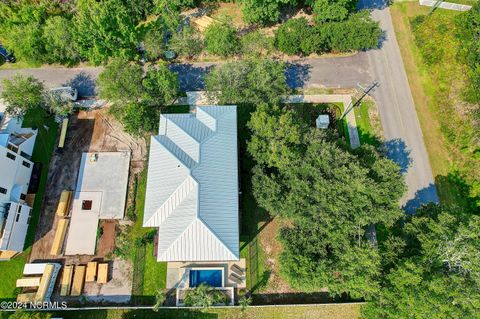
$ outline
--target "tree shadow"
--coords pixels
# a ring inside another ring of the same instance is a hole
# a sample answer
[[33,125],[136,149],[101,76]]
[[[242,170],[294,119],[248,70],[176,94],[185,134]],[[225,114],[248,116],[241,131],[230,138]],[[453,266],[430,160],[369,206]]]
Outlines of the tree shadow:
[[407,201],[402,208],[407,214],[411,214],[415,213],[417,209],[426,204],[431,203],[438,203],[439,199],[437,193],[435,184],[431,183],[426,187],[420,190],[415,193],[415,197]]
[[393,161],[399,165],[401,174],[405,174],[412,163],[412,159],[410,156],[410,150],[408,150],[406,145],[404,141],[399,138],[394,139],[390,140],[384,142],[382,148],[386,156]]
[[88,97],[95,96],[96,94],[96,83],[92,76],[88,74],[85,72],[80,72],[80,73],[75,76],[75,77],[63,85],[68,86],[70,86],[77,89],[78,91],[78,97]]
[[180,91],[186,92],[187,91],[197,91],[205,89],[205,77],[211,70],[213,66],[197,67],[191,64],[171,64],[169,67],[171,71],[176,72],[178,76]]
[[442,204],[457,206],[463,210],[470,212],[480,213],[480,196],[473,191],[473,187],[464,179],[458,171],[448,172],[447,176],[439,175],[435,176],[435,182],[437,186],[438,195],[442,200]]
[[286,81],[289,87],[293,89],[296,88],[303,87],[306,81],[310,80],[310,70],[312,66],[298,63],[290,63],[286,63],[285,73]]

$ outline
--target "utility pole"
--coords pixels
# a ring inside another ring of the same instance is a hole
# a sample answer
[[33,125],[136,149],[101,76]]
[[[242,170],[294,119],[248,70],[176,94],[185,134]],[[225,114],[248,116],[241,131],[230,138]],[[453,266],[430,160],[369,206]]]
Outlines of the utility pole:
[[365,96],[369,95],[375,88],[379,86],[379,82],[375,80],[368,88],[364,88],[359,85],[362,88],[363,92],[362,96],[361,96],[354,104],[352,99],[352,101],[345,109],[341,116],[340,116],[339,120],[341,120],[352,110],[357,106],[360,105],[361,101],[365,98]]
[[444,0],[437,0],[432,7],[427,15],[428,16],[430,16],[440,5]]

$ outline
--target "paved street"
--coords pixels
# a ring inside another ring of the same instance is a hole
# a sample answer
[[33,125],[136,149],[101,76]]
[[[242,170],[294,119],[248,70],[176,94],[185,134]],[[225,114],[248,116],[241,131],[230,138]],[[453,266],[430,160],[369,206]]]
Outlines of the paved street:
[[380,49],[367,52],[368,60],[368,67],[375,79],[379,81],[380,86],[373,95],[378,104],[380,116],[386,142],[388,155],[400,165],[406,176],[408,191],[402,201],[407,212],[413,212],[421,203],[432,202],[438,202],[438,198],[430,164],[424,142],[413,99],[404,67],[398,44],[396,40],[389,10],[383,1],[367,0],[360,0],[360,7],[373,9],[372,16],[375,20],[380,22],[380,27],[386,32]]
[[[395,38],[389,11],[381,1],[369,0],[362,0],[359,6],[373,8],[372,15],[386,32],[380,49],[359,53],[353,56],[303,59],[289,63],[286,72],[288,85],[292,87],[356,87],[357,83],[367,85],[376,78],[380,84],[373,95],[377,102],[386,141],[388,155],[399,164],[406,176],[409,191],[402,201],[409,213],[423,202],[438,201],[433,177],[411,93],[397,42]],[[17,72],[30,74],[44,81],[47,87],[70,85],[77,87],[81,96],[90,96],[95,94],[95,80],[102,68],[47,68],[0,71],[0,80],[10,77]],[[183,92],[204,89],[204,77],[214,63],[172,64],[171,69],[179,73],[180,86]]]

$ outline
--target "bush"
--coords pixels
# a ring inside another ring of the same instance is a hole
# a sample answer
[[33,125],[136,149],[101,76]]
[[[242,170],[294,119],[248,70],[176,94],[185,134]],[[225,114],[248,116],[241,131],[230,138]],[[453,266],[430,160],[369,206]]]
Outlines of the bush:
[[132,102],[125,107],[124,113],[122,118],[122,122],[127,133],[137,136],[140,136],[146,133],[151,133],[157,130],[157,127],[159,115],[159,108],[142,103],[138,103]]
[[309,31],[306,37],[302,41],[300,45],[301,50],[304,54],[308,55],[312,53],[316,53],[321,54],[330,51],[329,38],[328,34],[323,26],[324,25],[318,25],[312,27]]
[[180,56],[185,58],[190,59],[197,55],[201,53],[204,45],[199,33],[190,26],[185,26],[181,32],[175,33],[173,35],[169,42],[169,48],[174,51]]
[[146,56],[148,60],[155,60],[161,57],[165,49],[165,42],[164,42],[166,34],[166,30],[165,26],[162,21],[161,18],[157,18],[157,20],[149,25],[148,29],[145,34],[143,40],[143,46],[146,52]]
[[356,0],[315,0],[312,5],[316,23],[322,23],[336,21],[341,21],[346,20],[350,13],[355,11],[357,2]]
[[301,45],[304,40],[309,37],[310,33],[310,28],[308,22],[305,18],[301,18],[297,19],[292,19],[281,25],[275,34],[275,46],[281,51],[289,55],[297,54],[302,52]]
[[47,19],[43,28],[43,40],[45,44],[46,60],[50,63],[60,63],[70,65],[74,65],[80,61],[80,57],[74,41],[74,26],[71,20],[60,16],[54,16]]
[[379,37],[382,32],[377,22],[375,22],[368,16],[368,12],[364,11],[365,12],[360,12],[350,16],[349,19],[341,22],[336,22],[323,25],[323,31],[328,35],[329,41],[329,46],[331,50],[339,52],[348,52],[358,50],[364,50],[374,48],[378,46]]
[[267,55],[273,51],[274,45],[274,38],[269,37],[259,30],[257,30],[252,32],[248,33],[242,37],[241,37],[240,41],[242,49],[242,54],[249,56],[254,56]]
[[208,53],[225,57],[233,55],[238,52],[239,48],[239,41],[237,36],[236,31],[233,27],[226,23],[220,22],[216,22],[207,27],[205,34],[205,39],[206,49]]
[[282,6],[292,3],[292,4],[296,1],[288,0],[265,0],[261,1],[255,0],[242,0],[242,6],[243,20],[247,23],[258,23],[265,24],[274,22],[278,21],[281,11]]

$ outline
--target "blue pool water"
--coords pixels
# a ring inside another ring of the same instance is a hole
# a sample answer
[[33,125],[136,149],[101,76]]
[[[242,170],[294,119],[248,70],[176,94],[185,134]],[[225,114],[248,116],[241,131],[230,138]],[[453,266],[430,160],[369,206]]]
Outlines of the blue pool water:
[[190,287],[196,287],[203,283],[213,287],[222,287],[222,270],[217,270],[208,269],[204,270],[190,270],[189,283]]

